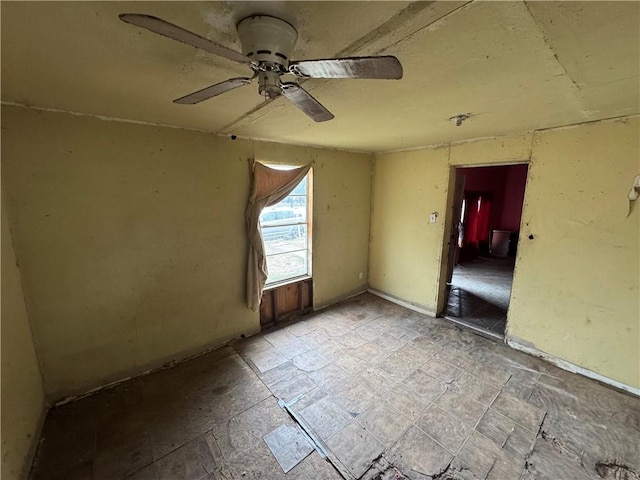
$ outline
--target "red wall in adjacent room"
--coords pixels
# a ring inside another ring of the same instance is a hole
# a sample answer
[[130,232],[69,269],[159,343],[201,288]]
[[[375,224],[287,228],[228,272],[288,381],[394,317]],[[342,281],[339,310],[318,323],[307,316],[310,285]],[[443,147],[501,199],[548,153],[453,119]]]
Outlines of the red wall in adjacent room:
[[525,164],[506,167],[507,171],[501,219],[500,223],[501,229],[506,230],[518,231],[520,228],[520,221],[522,213],[523,204],[527,174],[528,168],[529,167]]
[[486,167],[461,168],[457,170],[465,175],[465,190],[476,192],[492,192],[492,199],[490,221],[490,230],[506,230],[519,231],[528,167],[525,163],[520,165]]

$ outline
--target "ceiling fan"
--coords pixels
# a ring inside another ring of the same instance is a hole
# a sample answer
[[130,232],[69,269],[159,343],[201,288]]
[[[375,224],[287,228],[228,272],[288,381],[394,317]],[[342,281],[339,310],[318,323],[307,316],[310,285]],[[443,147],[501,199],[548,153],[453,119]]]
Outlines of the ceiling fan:
[[257,77],[259,94],[271,99],[283,95],[313,120],[319,122],[330,120],[335,116],[298,84],[293,82],[283,82],[280,77],[286,73],[301,78],[401,79],[403,73],[402,66],[395,56],[377,56],[291,61],[290,56],[297,38],[297,32],[293,26],[279,18],[263,15],[254,15],[241,20],[236,27],[242,47],[243,54],[151,15],[126,13],[118,16],[123,21],[144,28],[153,32],[248,66],[254,72],[251,77],[232,78],[223,82],[212,85],[174,100],[177,104],[194,104],[248,84]]

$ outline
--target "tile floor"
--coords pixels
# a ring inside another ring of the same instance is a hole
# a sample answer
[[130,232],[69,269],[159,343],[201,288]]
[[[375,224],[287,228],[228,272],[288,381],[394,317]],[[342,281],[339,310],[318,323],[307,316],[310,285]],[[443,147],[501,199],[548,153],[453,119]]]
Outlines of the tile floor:
[[480,257],[473,261],[455,266],[451,284],[448,288],[448,300],[444,316],[481,328],[498,335],[504,335],[513,278],[515,259],[510,257]]
[[[305,318],[286,327],[247,339],[172,368],[123,383],[119,386],[53,409],[47,417],[31,480],[58,479],[202,480],[257,479],[373,479],[507,480],[636,479],[639,470],[640,400],[453,326],[450,322],[417,314],[366,293]],[[318,450],[310,452],[308,437],[318,443]],[[286,475],[275,455],[288,470]],[[310,436],[302,435],[301,425]]]

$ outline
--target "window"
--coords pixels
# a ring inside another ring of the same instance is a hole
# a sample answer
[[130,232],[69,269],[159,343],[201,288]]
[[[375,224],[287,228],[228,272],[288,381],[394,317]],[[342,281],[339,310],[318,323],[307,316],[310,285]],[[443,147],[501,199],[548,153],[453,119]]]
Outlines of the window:
[[260,226],[264,243],[269,275],[266,284],[268,286],[310,276],[311,272],[310,251],[311,253],[310,224],[310,172],[287,197],[277,204],[264,209],[260,216]]

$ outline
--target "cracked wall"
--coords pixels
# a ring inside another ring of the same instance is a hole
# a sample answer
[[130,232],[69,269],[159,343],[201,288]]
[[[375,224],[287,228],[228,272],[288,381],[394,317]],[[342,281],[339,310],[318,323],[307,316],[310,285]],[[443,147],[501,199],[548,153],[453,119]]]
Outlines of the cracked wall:
[[431,311],[437,310],[442,260],[442,247],[448,227],[446,215],[441,215],[435,224],[428,224],[429,212],[446,212],[448,175],[451,166],[502,164],[530,161],[530,166],[512,296],[507,327],[509,336],[541,351],[635,388],[640,386],[638,347],[639,341],[639,216],[635,212],[627,218],[629,184],[637,174],[640,153],[637,138],[639,117],[616,119],[505,137],[498,137],[418,150],[376,155],[370,254],[370,287]]
[[640,239],[639,214],[628,216],[628,185],[637,173],[640,154],[638,142],[639,118],[634,117],[617,121],[592,123],[572,128],[543,131],[534,135],[530,174],[525,197],[520,244],[507,327],[509,336],[525,339],[538,349],[633,387],[640,387],[639,328]]
[[371,180],[371,155],[230,139],[204,133],[2,106],[2,179],[8,214],[23,274],[25,296],[42,365],[46,393],[53,399],[81,392],[203,351],[237,337],[260,331],[258,314],[249,310],[245,304],[246,248],[244,217],[249,188],[248,157],[292,164],[314,162],[314,300],[317,308],[366,289],[368,262],[367,246]]

